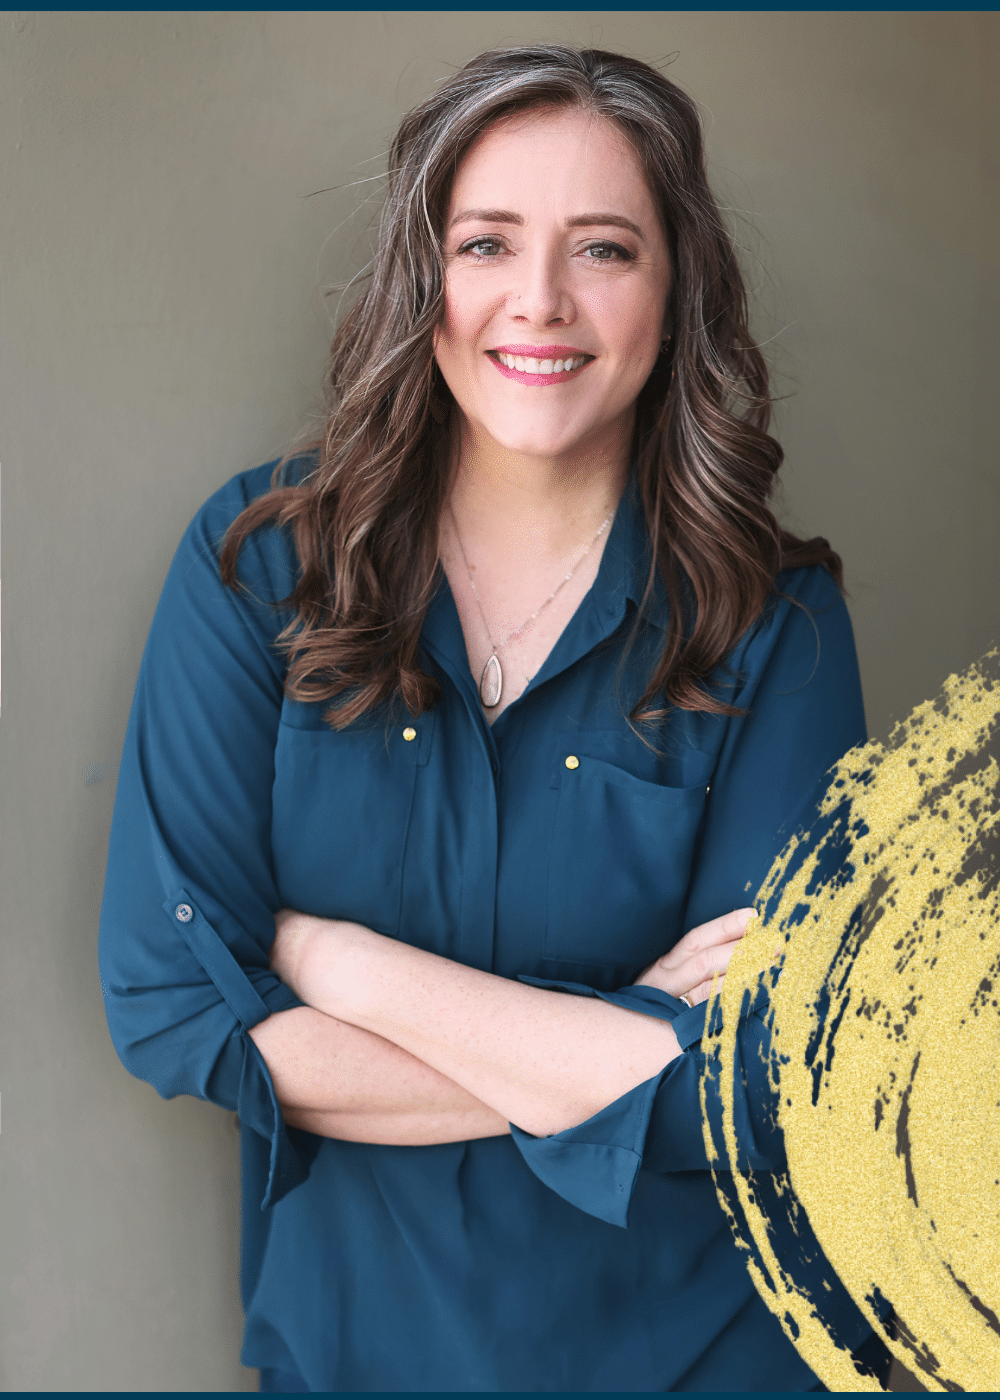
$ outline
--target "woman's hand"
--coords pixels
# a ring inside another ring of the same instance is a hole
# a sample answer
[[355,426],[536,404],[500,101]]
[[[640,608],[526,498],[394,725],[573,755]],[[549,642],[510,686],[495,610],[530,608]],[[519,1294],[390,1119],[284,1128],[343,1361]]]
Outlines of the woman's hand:
[[288,909],[281,909],[275,916],[276,935],[270,950],[270,967],[298,996],[298,970],[318,921],[311,916]]
[[719,985],[737,945],[756,910],[744,907],[689,930],[671,950],[648,967],[633,985],[649,985],[687,1000],[692,1006],[707,999],[711,992],[714,977]]
[[270,951],[270,967],[306,1004],[313,1005],[309,992],[316,955],[321,948],[324,964],[328,969],[338,952],[345,952],[359,937],[378,938],[371,931],[349,921],[324,918],[282,908],[275,916],[276,935]]

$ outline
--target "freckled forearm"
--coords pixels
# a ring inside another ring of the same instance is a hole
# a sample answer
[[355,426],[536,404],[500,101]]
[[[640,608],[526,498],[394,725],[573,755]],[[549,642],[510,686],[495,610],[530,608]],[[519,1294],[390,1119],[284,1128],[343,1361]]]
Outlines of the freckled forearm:
[[318,1135],[344,1141],[397,1146],[427,1146],[507,1135],[510,1131],[507,1123],[484,1105],[478,1104],[463,1111],[385,1111],[372,1108],[365,1112],[349,1113],[287,1107],[283,1110],[286,1123]]
[[510,1130],[505,1120],[463,1088],[396,1045],[371,1032],[339,1021],[308,1006],[275,1013],[249,1032],[268,1067],[287,1123],[322,1135],[346,1140],[404,1145],[422,1145],[506,1134]]
[[456,1083],[501,1116],[538,1135],[554,1133],[582,1121],[664,1067],[680,1051],[671,1028],[663,1022],[595,1000],[546,991],[473,969],[354,926],[330,924],[330,941],[323,940],[323,921],[315,921],[317,929],[298,967],[296,991],[308,1004],[390,1041]]

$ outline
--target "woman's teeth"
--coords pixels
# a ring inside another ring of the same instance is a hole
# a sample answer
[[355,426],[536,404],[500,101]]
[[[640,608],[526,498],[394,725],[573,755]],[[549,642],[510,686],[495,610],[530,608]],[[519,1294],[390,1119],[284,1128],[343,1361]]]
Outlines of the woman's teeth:
[[578,369],[586,362],[587,357],[583,355],[554,360],[511,355],[501,352],[496,352],[498,360],[507,368],[526,373],[547,375],[556,374]]

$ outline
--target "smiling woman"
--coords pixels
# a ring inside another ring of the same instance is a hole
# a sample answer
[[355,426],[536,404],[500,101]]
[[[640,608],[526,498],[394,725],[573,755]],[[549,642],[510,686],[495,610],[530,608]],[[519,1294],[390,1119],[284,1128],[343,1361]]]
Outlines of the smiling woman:
[[[620,457],[630,435],[635,402],[669,333],[667,303],[671,268],[665,235],[636,152],[618,126],[585,111],[556,109],[508,119],[492,127],[465,155],[453,185],[444,247],[447,284],[445,316],[435,339],[435,360],[474,434],[486,434],[504,450],[557,459],[582,452]],[[573,383],[563,393],[543,396],[511,390],[494,373],[528,389]]]
[[454,477],[442,534],[441,555],[462,621],[473,674],[482,675],[481,696],[492,720],[524,690],[593,583],[601,556],[593,547],[607,528],[625,485],[637,399],[668,336],[670,263],[664,230],[636,153],[617,125],[578,108],[543,109],[503,119],[485,132],[464,156],[452,185],[443,247],[446,284],[444,315],[434,337],[435,364],[460,410],[452,444]]
[[[112,1035],[124,1063],[167,1095],[190,1092],[239,1112],[243,1139],[245,1364],[260,1366],[265,1390],[821,1390],[756,1294],[718,1206],[705,1152],[698,1084],[706,995],[747,928],[747,902],[829,765],[865,736],[858,672],[835,553],[781,532],[766,502],[783,454],[770,435],[766,366],[749,333],[740,269],[708,184],[695,104],[653,68],[619,55],[546,46],[481,54],[405,118],[392,148],[387,198],[369,283],[333,339],[327,428],[309,451],[238,477],[206,503],[182,541],[149,637],[121,769],[102,923],[102,974]],[[761,1006],[753,1007],[735,1035],[745,1065],[740,1148],[763,1190],[783,1160],[760,1067]],[[828,1298],[839,1335],[862,1348],[871,1331],[843,1292]]]

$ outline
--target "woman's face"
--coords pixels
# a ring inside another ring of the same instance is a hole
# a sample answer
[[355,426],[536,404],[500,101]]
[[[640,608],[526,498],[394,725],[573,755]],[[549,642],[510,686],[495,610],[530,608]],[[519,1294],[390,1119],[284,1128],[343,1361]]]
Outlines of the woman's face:
[[671,271],[665,236],[641,167],[629,141],[613,123],[579,110],[537,110],[497,124],[483,135],[458,165],[444,235],[446,274],[445,315],[435,339],[435,358],[472,434],[472,446],[493,443],[514,453],[556,458],[607,450],[617,455],[630,436],[635,401],[656,360],[663,337]]

